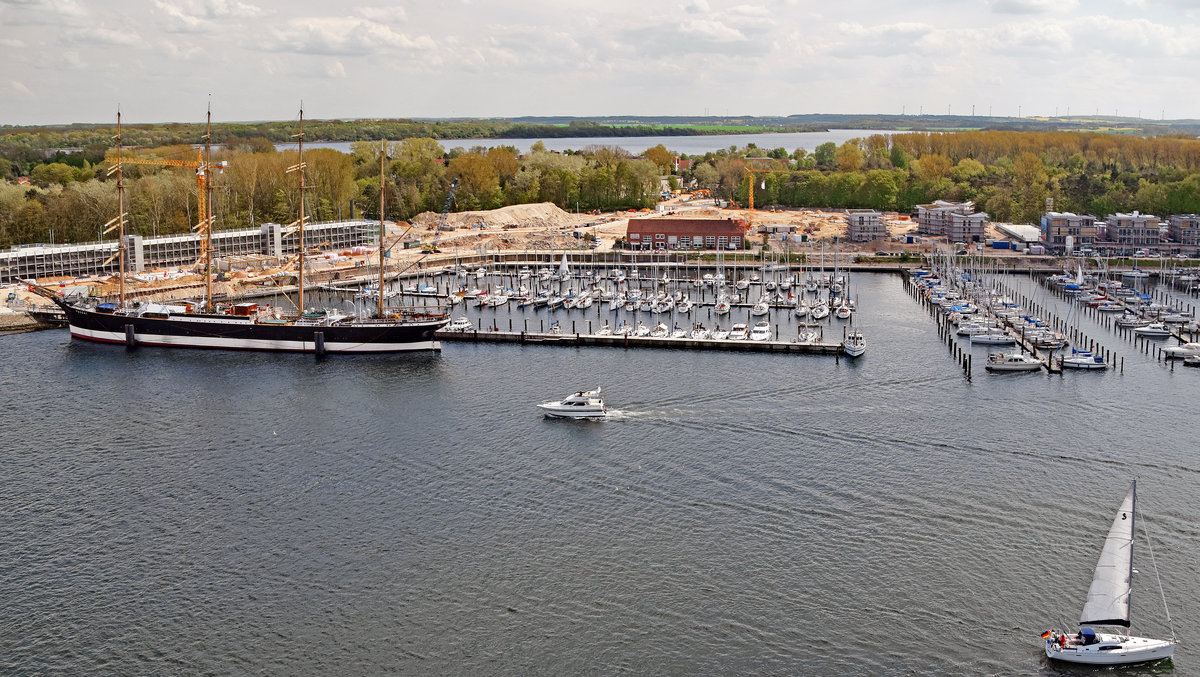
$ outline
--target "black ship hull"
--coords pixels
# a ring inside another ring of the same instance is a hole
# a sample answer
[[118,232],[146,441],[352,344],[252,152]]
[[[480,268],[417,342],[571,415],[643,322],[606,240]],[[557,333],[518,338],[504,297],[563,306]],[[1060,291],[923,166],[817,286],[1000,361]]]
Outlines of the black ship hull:
[[330,322],[300,320],[295,322],[259,321],[252,317],[218,314],[179,314],[156,317],[101,312],[89,307],[71,305],[60,301],[72,336],[79,339],[132,346],[136,345],[313,353],[368,353],[440,350],[440,343],[435,340],[435,333],[449,322],[441,315],[430,315],[402,320],[346,319]]

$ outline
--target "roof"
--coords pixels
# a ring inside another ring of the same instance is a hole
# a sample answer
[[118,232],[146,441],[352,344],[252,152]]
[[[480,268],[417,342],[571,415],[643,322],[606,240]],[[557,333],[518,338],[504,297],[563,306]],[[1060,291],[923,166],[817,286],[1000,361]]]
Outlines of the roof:
[[669,218],[631,218],[628,223],[627,234],[650,234],[661,233],[681,235],[731,235],[744,236],[748,229],[749,225],[747,221],[739,219]]

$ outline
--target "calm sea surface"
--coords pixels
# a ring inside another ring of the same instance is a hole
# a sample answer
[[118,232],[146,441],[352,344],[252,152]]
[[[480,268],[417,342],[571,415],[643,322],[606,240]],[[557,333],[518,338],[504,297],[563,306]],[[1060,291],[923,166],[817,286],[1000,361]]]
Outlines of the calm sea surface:
[[[562,138],[540,139],[548,151],[579,150],[591,145],[618,146],[636,156],[660,143],[676,153],[698,155],[732,147],[742,148],[751,142],[763,149],[784,148],[790,153],[800,147],[810,152],[825,142],[833,142],[839,145],[850,139],[878,134],[893,134],[898,132],[871,130],[830,130],[819,132],[801,132],[758,134],[737,134],[694,136],[648,136],[626,137]],[[477,146],[491,147],[502,146],[514,146],[522,153],[527,153],[538,139],[444,139],[438,141],[447,150],[457,147],[467,149]],[[329,147],[348,153],[351,145],[348,141],[307,143],[306,147]],[[276,144],[277,149],[292,148],[296,144]]]
[[[1196,442],[1200,370],[1166,367],[1085,319],[1080,327],[1125,358],[1124,372],[989,376],[981,369],[985,349],[974,349],[975,376],[969,383],[937,336],[933,321],[895,276],[860,274],[853,281],[869,346],[863,358],[449,343],[436,355],[330,357],[122,348],[71,341],[63,330],[2,337],[0,484],[0,672],[12,674],[799,674],[1078,674],[1046,664],[1038,635],[1057,621],[1077,619],[1104,536],[1131,479],[1138,477],[1140,502],[1181,644],[1173,668],[1179,675],[1200,673],[1200,454]],[[533,404],[600,384],[617,414],[602,423],[544,420]],[[1152,636],[1168,634],[1144,541],[1138,544],[1133,629]],[[1170,663],[1121,674],[1171,673]]]

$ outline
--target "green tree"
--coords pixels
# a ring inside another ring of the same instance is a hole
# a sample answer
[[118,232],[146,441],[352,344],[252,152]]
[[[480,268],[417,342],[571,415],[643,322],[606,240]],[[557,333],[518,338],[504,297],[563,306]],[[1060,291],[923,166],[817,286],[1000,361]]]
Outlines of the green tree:
[[832,142],[827,142],[819,145],[814,151],[813,154],[817,167],[823,169],[832,169],[834,164],[835,154],[838,146]]

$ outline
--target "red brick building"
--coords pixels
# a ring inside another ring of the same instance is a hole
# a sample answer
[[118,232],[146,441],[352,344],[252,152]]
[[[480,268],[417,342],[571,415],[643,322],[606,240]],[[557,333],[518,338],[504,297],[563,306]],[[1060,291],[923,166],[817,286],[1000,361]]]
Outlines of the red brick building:
[[630,249],[639,250],[696,249],[740,249],[744,246],[749,226],[748,221],[740,219],[663,218],[630,218],[626,238]]

